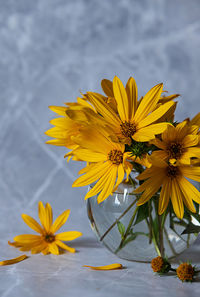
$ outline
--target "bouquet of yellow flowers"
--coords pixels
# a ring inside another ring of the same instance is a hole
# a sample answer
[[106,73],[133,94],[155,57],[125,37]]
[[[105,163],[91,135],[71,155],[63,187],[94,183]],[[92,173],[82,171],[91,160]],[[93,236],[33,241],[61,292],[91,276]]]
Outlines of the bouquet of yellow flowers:
[[[92,184],[84,199],[95,199],[100,206],[107,199],[114,199],[114,194],[121,184],[132,185],[130,193],[131,198],[129,206],[120,217],[115,219],[113,223],[109,228],[99,235],[102,241],[115,226],[121,239],[115,252],[117,253],[137,238],[145,235],[147,242],[154,244],[156,252],[163,257],[166,253],[164,243],[164,234],[169,246],[173,252],[172,239],[166,233],[166,223],[176,235],[176,225],[182,227],[182,234],[178,234],[178,238],[182,238],[183,233],[189,237],[183,240],[188,244],[191,234],[197,234],[200,229],[200,217],[199,213],[200,193],[197,188],[200,181],[200,112],[192,119],[188,118],[179,123],[174,120],[174,114],[177,103],[175,99],[180,95],[174,94],[166,97],[162,83],[155,86],[138,100],[138,92],[136,83],[133,77],[130,77],[125,88],[119,78],[115,76],[113,82],[104,78],[101,83],[104,95],[93,92],[88,92],[78,97],[76,103],[66,103],[66,106],[50,106],[50,109],[61,116],[49,122],[54,126],[45,133],[53,139],[46,142],[52,145],[63,146],[71,150],[64,156],[69,160],[86,162],[86,166],[80,170],[78,179],[73,182],[73,188]],[[147,232],[135,232],[136,225],[144,221],[147,227]],[[131,217],[126,227],[121,221],[122,217],[132,208]]]

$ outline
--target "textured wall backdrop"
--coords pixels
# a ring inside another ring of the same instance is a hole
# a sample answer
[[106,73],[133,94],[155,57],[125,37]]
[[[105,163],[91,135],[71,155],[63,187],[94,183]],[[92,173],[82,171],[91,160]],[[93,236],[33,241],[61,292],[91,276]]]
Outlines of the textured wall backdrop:
[[102,78],[112,79],[116,74],[125,82],[131,75],[135,77],[139,88],[139,93],[143,94],[151,87],[159,82],[164,82],[164,87],[171,92],[179,92],[182,96],[178,107],[177,116],[178,120],[195,115],[199,108],[200,44],[200,0],[120,0],[12,0],[0,0],[0,139],[1,143],[0,152],[0,194],[1,200],[0,215],[1,219],[0,232],[11,239],[15,234],[27,230],[25,225],[21,221],[20,214],[23,212],[35,215],[37,202],[41,200],[51,202],[57,213],[67,208],[72,208],[72,215],[69,224],[84,232],[89,229],[83,198],[85,189],[72,189],[71,184],[77,175],[79,164],[67,164],[63,157],[65,152],[63,148],[51,147],[45,144],[46,137],[43,132],[50,127],[48,121],[53,117],[53,113],[48,110],[48,105],[61,105],[67,101],[75,101],[80,91],[100,91],[100,82]]

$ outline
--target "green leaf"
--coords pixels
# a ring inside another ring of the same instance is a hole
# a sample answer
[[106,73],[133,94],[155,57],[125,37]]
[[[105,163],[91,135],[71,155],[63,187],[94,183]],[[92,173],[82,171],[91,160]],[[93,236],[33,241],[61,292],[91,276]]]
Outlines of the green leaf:
[[196,210],[197,215],[199,212],[199,208],[200,208],[198,203],[194,201],[192,202],[194,203]]
[[148,203],[146,203],[144,204],[140,206],[139,206],[136,219],[134,225],[138,224],[139,223],[145,219],[149,216]]
[[118,224],[117,225],[119,232],[120,233],[122,238],[124,237],[125,231],[125,227],[120,221],[116,223]]
[[133,232],[131,229],[132,233],[126,240],[125,239],[122,245],[122,247],[123,247],[130,242],[136,239],[138,235],[143,235],[148,237],[148,234],[143,232],[137,232],[133,233]]
[[200,226],[197,226],[190,222],[187,226],[185,230],[181,233],[181,235],[184,234],[199,233],[200,231]]
[[[193,213],[187,209],[184,213],[184,218],[185,218],[189,221],[187,222],[191,222],[192,219],[192,215],[200,224],[200,218],[199,211],[198,211],[195,213]],[[195,204],[195,208],[198,209],[198,206],[196,202]]]

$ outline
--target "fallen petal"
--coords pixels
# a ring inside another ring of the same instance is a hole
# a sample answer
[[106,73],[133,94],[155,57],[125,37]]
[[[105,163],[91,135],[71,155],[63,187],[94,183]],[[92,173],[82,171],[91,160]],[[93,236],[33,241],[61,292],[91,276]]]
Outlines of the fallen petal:
[[12,259],[6,260],[0,262],[0,266],[7,265],[9,265],[17,263],[22,261],[28,258],[28,256],[24,255],[17,257]]
[[123,268],[122,264],[116,263],[112,264],[111,264],[103,266],[96,266],[98,267],[93,266],[83,265],[83,267],[88,267],[92,269],[93,270],[110,270],[121,269]]

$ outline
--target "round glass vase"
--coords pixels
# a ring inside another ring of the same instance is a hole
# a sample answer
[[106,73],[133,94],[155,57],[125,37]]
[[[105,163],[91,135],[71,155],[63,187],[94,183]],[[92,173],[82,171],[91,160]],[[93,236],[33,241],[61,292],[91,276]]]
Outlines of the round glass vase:
[[134,187],[131,185],[125,184],[121,184],[115,192],[105,200],[98,205],[97,196],[87,199],[87,210],[92,229],[95,233],[100,241],[112,252],[121,258],[132,261],[145,262],[149,262],[155,257],[159,255],[165,256],[169,259],[176,256],[185,250],[194,242],[197,237],[197,234],[182,234],[190,222],[194,225],[200,225],[196,219],[188,213],[186,220],[184,217],[182,220],[178,219],[170,208],[161,216],[158,215],[158,203],[159,195],[152,197],[151,201],[138,208],[136,204],[140,196],[133,193]]

